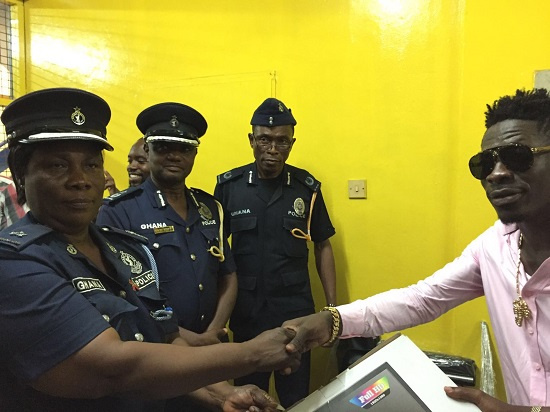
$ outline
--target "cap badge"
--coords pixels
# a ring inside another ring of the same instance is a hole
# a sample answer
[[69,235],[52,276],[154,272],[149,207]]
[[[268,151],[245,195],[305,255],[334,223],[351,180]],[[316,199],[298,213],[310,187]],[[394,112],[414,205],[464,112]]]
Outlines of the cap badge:
[[200,207],[199,208],[199,213],[203,218],[207,220],[211,220],[212,218],[212,213],[210,209],[204,203],[200,202],[199,203]]
[[269,124],[272,125],[273,125],[273,118],[271,115],[269,118]]
[[20,237],[26,236],[28,235],[24,232],[20,231],[16,232],[10,232],[10,235]]
[[77,254],[77,250],[72,244],[68,244],[66,248],[67,252],[73,255],[75,255]]
[[136,258],[129,254],[123,251],[120,251],[120,257],[122,262],[127,265],[131,267],[131,273],[137,274],[141,274],[142,272],[142,265]]
[[279,103],[278,105],[278,109],[280,112],[284,112],[284,108],[282,104],[283,103]]
[[74,110],[74,111],[71,115],[71,119],[74,124],[79,125],[79,126],[84,124],[86,119],[83,113],[82,114],[79,107],[75,107]]
[[303,217],[305,213],[305,204],[302,198],[296,198],[296,199],[294,202],[293,207],[295,211],[298,216]]
[[175,128],[176,127],[179,125],[179,121],[177,120],[177,116],[175,115],[173,115],[170,121],[170,125]]

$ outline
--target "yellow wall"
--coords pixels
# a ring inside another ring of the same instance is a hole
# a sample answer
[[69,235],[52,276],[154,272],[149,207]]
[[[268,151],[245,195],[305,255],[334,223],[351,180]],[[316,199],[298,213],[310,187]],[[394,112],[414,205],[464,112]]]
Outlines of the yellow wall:
[[[27,91],[54,86],[81,87],[100,94],[111,104],[113,115],[108,134],[117,151],[106,156],[106,165],[122,189],[126,185],[125,162],[129,147],[139,137],[134,118],[144,107],[162,101],[181,101],[201,111],[210,123],[189,184],[212,191],[216,174],[253,159],[246,138],[253,109],[267,96],[277,96],[291,107],[298,121],[295,146],[289,162],[310,170],[323,184],[323,192],[338,234],[333,239],[339,277],[338,296],[341,303],[414,282],[429,274],[457,255],[472,238],[493,222],[495,216],[478,183],[468,175],[467,159],[478,150],[482,134],[484,105],[521,87],[532,87],[534,70],[550,68],[547,41],[550,37],[550,3],[537,0],[362,0],[196,1],[28,0],[25,4],[27,31]],[[480,320],[489,320],[482,299],[457,309],[433,323],[405,331],[421,348],[472,357],[480,364]],[[347,180],[367,179],[367,200],[347,199]],[[313,356],[317,364],[313,382],[315,388],[326,379],[327,350],[317,350]],[[318,306],[324,304],[318,280],[314,283]]]

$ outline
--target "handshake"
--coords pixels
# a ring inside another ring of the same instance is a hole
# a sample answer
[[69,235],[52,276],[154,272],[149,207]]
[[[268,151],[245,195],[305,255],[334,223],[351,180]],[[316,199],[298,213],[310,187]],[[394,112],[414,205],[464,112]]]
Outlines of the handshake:
[[296,371],[300,364],[301,354],[315,347],[324,345],[331,340],[333,318],[331,312],[325,311],[318,313],[284,322],[281,327],[266,331],[244,344],[250,345],[250,352],[257,367],[256,371],[263,372],[277,370],[286,375]]

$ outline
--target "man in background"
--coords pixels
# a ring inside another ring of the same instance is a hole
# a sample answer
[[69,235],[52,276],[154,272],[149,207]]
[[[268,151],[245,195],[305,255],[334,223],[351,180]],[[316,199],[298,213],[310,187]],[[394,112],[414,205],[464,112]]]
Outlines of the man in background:
[[25,204],[21,205],[18,202],[16,188],[12,180],[6,177],[0,175],[0,230],[1,230],[12,224],[24,216],[28,210],[27,206]]
[[[243,342],[294,317],[314,313],[314,307],[308,270],[308,252],[307,241],[313,241],[316,266],[324,291],[327,305],[333,306],[336,302],[336,281],[334,258],[329,238],[335,234],[320,189],[320,182],[305,170],[286,164],[288,157],[295,142],[294,133],[295,120],[290,110],[279,100],[269,97],[256,110],[251,119],[252,131],[248,136],[248,141],[253,151],[254,162],[219,175],[214,195],[223,205],[227,215],[225,228],[232,236],[232,248],[237,266],[238,282],[238,297],[230,322],[235,342]],[[310,357],[307,353],[302,358],[302,365],[296,374],[288,376],[275,373],[275,384],[282,406],[288,407],[309,394]],[[237,385],[252,383],[268,391],[271,372],[250,375],[234,380]]]
[[[144,149],[145,143],[143,137],[135,141],[128,154],[128,163],[127,170],[129,178],[129,187],[138,186],[144,182],[149,175],[149,168],[147,154]],[[110,196],[120,191],[116,186],[114,178],[105,169],[105,176],[106,180],[105,185],[105,190],[108,190]]]

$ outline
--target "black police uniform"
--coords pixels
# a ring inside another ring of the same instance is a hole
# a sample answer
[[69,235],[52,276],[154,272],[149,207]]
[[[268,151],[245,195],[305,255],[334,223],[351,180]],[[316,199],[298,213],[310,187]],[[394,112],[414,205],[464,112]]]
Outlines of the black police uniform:
[[[279,176],[273,179],[259,179],[256,164],[252,163],[219,175],[214,195],[222,202],[227,214],[226,227],[232,238],[231,244],[237,268],[239,289],[230,324],[235,342],[243,342],[266,330],[279,326],[286,320],[314,313],[314,308],[308,270],[308,249],[305,237],[309,228],[311,240],[321,242],[332,236],[334,232],[320,189],[321,184],[306,171],[286,164]],[[282,405],[287,407],[309,394],[310,354],[302,355],[302,362],[298,372],[288,376],[275,374],[275,385]],[[271,127],[297,124],[291,112],[279,99],[267,98],[254,112],[250,125]],[[268,391],[269,373],[257,373],[234,380],[237,385],[252,383]],[[310,204],[314,205],[310,220]]]
[[[329,238],[335,233],[320,191],[320,183],[306,171],[287,164],[275,183],[276,187],[272,194],[265,186],[273,183],[257,177],[256,165],[253,163],[219,175],[215,195],[222,203],[227,214],[226,227],[232,237],[232,250],[237,268],[239,290],[235,307],[230,320],[230,327],[236,342],[246,341],[266,330],[279,326],[286,320],[315,313],[308,270],[308,249],[306,240],[292,236],[291,231],[296,228],[307,234],[307,224],[312,196],[317,192],[312,215],[310,232],[314,242],[320,242]],[[277,380],[288,383],[288,390],[278,390],[279,399],[292,398],[287,404],[291,404],[307,395],[309,390],[309,353],[303,355],[302,364],[298,372],[288,376],[276,375]],[[262,374],[255,374],[247,378],[235,379],[236,384],[254,383],[261,387],[266,385],[253,379]]]
[[[278,177],[273,179],[259,179],[255,162],[219,175],[214,195],[221,201],[227,214],[225,227],[232,236],[232,249],[237,267],[238,283],[238,294],[236,304],[230,320],[230,327],[236,342],[245,341],[264,331],[281,325],[284,321],[313,313],[314,307],[308,270],[308,248],[306,239],[294,236],[292,232],[299,236],[307,235],[309,219],[311,240],[320,243],[335,234],[320,189],[320,182],[305,170],[286,164]],[[302,356],[302,364],[297,372],[287,376],[275,374],[277,392],[282,405],[287,407],[309,394],[310,356],[308,352]],[[274,98],[267,98],[254,113],[250,124],[266,126],[295,125],[296,121],[284,103]],[[267,391],[269,373],[256,373],[236,380],[235,384],[253,383]],[[310,206],[315,193],[315,200],[310,220]]]
[[99,270],[60,235],[51,229],[38,223],[30,212],[26,217],[0,232],[0,328],[3,332],[0,336],[0,403],[2,411],[163,411],[163,401],[142,401],[134,398],[68,399],[49,396],[32,389],[27,383],[32,381],[82,348],[109,327],[115,328],[122,341],[165,342],[168,334],[179,332],[176,320],[158,289],[145,247],[146,241],[143,237],[113,228],[90,225],[90,232],[112,270],[108,276]]
[[131,188],[107,198],[97,217],[97,223],[109,225],[130,230],[148,238],[148,245],[155,258],[160,277],[160,282],[180,322],[180,326],[198,333],[204,332],[214,316],[217,306],[219,277],[235,271],[235,265],[226,239],[224,239],[224,251],[225,259],[222,263],[212,252],[212,247],[220,248],[219,232],[220,218],[217,204],[212,195],[193,188],[187,190],[188,215],[186,221],[175,212],[149,177],[141,186]]

